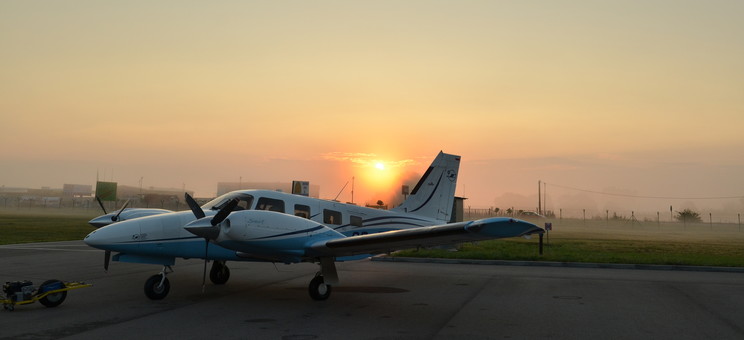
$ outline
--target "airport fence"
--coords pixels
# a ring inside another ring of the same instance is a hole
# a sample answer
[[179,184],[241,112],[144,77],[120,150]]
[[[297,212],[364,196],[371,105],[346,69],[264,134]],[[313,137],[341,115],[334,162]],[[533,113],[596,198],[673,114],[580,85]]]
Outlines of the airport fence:
[[[545,222],[551,222],[554,228],[564,225],[583,226],[590,228],[606,228],[636,230],[699,231],[721,231],[744,232],[741,213],[702,210],[697,212],[702,220],[694,222],[677,220],[677,211],[666,211],[648,212],[577,209],[558,209],[544,212],[544,217],[534,216],[533,212],[511,208],[507,209],[464,207],[463,220],[474,220],[491,217],[512,217],[526,220],[543,226]],[[97,216],[103,213],[97,201],[93,198],[30,198],[0,196],[0,212],[40,212]],[[151,200],[130,199],[127,208],[157,208],[177,211],[189,209],[185,201],[175,197],[162,197],[161,199]],[[104,203],[107,213],[121,208],[128,200],[122,199]]]
[[[66,212],[78,212],[102,213],[101,207],[95,198],[67,198],[63,197],[39,198],[7,197],[0,196],[0,210],[7,211],[14,211],[29,210],[53,212],[55,211]],[[103,202],[106,211],[109,212],[119,209],[126,204],[128,208],[157,208],[177,211],[189,209],[187,205],[182,199],[165,198],[156,200],[124,199]]]

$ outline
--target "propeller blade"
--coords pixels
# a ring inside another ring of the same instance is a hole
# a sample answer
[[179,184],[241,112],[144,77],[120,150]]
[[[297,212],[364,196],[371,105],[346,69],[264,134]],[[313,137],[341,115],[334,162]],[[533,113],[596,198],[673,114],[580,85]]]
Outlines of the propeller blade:
[[223,221],[232,211],[237,205],[239,203],[239,199],[235,198],[234,198],[222,207],[218,213],[212,218],[211,222],[210,222],[212,226],[215,226]]
[[110,250],[106,250],[105,252],[104,259],[104,269],[107,273],[109,265],[111,256],[111,252]]
[[118,221],[119,219],[120,214],[125,210],[128,205],[130,201],[131,200],[127,200],[125,203],[116,215],[112,217],[112,221]]
[[95,197],[104,213],[104,215],[108,213],[107,212],[104,206],[104,205],[101,200],[98,196],[95,196]]
[[198,219],[205,217],[204,211],[201,208],[192,196],[187,193],[185,193],[185,199],[188,205],[195,216],[197,220]]
[[202,289],[202,293],[206,292],[205,291],[206,273],[207,270],[208,254],[209,240],[205,238],[205,256],[204,263],[203,276]]

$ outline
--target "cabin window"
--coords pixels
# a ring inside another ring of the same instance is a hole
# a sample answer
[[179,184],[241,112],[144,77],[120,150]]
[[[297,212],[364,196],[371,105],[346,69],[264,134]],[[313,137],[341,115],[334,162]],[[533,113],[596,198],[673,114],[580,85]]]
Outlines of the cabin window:
[[363,220],[361,217],[352,215],[351,217],[350,215],[350,225],[357,227],[363,227]]
[[294,209],[294,215],[297,216],[309,219],[311,215],[310,212],[310,207],[306,205],[295,204]]
[[340,212],[326,209],[324,209],[323,214],[323,222],[326,224],[331,224],[340,225],[341,223],[341,214]]
[[257,202],[256,210],[265,210],[284,213],[285,211],[285,205],[283,200],[274,199],[265,197],[260,197]]

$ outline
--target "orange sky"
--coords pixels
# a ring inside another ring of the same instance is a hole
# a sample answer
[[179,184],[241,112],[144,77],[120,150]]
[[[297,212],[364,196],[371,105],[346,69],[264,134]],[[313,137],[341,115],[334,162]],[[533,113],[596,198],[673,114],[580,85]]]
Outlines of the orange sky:
[[[0,3],[0,144],[0,186],[60,187],[64,183],[93,184],[97,171],[123,184],[168,187],[186,187],[203,196],[213,195],[218,181],[289,181],[300,178],[321,185],[321,196],[332,198],[351,177],[356,177],[356,201],[372,201],[413,173],[420,174],[439,150],[464,156],[458,193],[470,197],[469,204],[480,207],[498,205],[503,194],[536,195],[537,180],[601,192],[612,188],[650,196],[744,196],[741,174],[744,169],[744,25],[740,19],[744,4],[739,1],[661,1],[639,2],[555,1],[373,2],[321,1],[288,3],[268,1],[131,1],[116,3],[92,1],[4,1]],[[378,160],[398,165],[376,173],[338,155],[367,154],[366,161]],[[736,202],[733,208],[744,210],[744,202]]]

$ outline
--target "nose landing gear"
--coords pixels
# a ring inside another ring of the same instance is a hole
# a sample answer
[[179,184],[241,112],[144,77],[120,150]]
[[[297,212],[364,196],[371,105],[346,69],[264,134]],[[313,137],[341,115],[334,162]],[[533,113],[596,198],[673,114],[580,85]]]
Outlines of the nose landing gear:
[[169,282],[166,275],[173,272],[172,268],[166,264],[163,268],[159,274],[156,274],[148,278],[145,283],[144,288],[145,295],[149,298],[153,300],[161,300],[167,296],[169,292],[170,286]]

